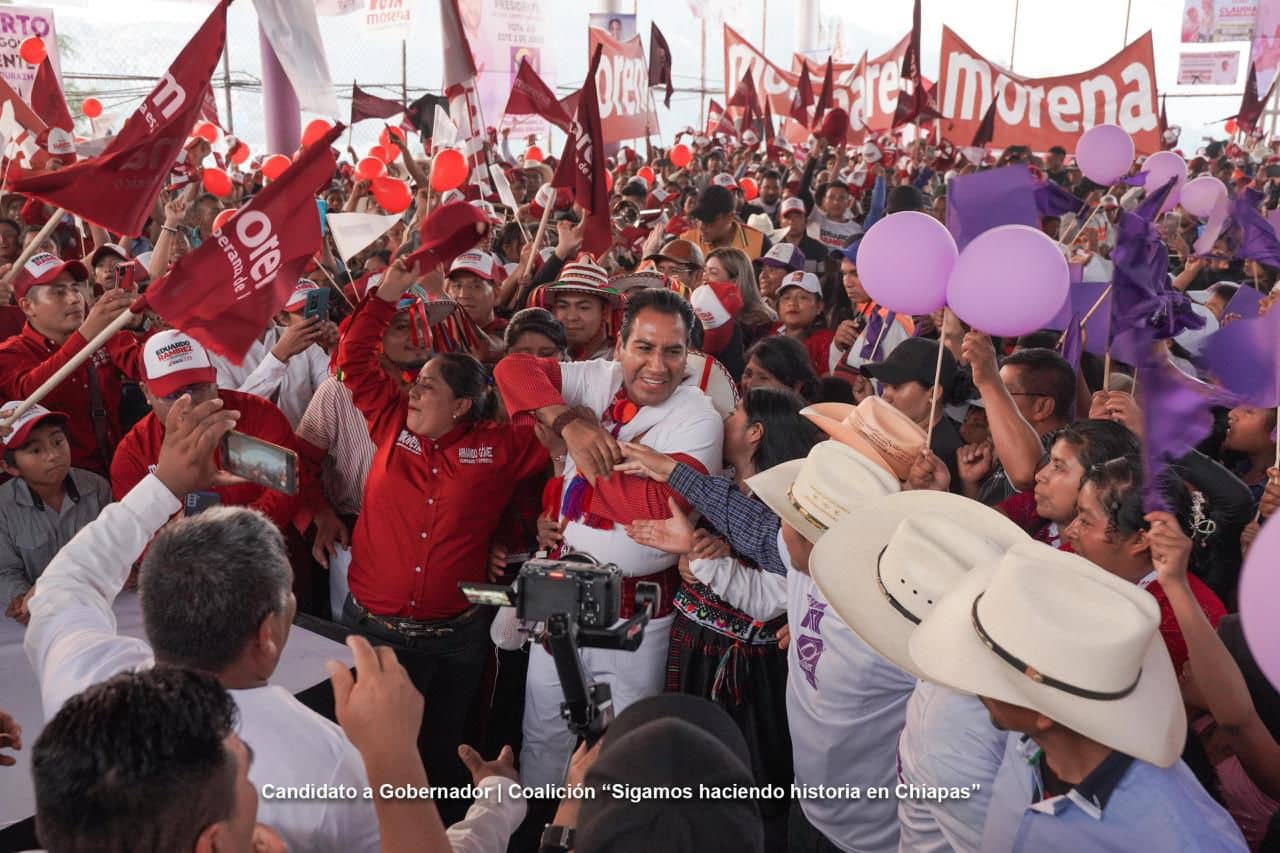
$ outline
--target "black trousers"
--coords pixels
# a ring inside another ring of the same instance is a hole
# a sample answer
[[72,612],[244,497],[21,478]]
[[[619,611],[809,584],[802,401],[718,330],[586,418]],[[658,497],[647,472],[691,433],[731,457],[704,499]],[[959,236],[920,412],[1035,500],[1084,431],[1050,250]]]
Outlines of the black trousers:
[[794,802],[790,810],[788,832],[788,853],[842,853],[841,849],[833,843],[807,820],[798,802]]
[[[391,646],[425,701],[424,717],[417,741],[431,786],[466,787],[473,781],[457,755],[457,748],[463,741],[473,703],[479,689],[487,657],[492,646],[487,630],[493,614],[487,609],[458,624],[451,633],[406,644],[403,638],[360,615],[349,595],[344,607],[343,622],[369,639],[373,644]],[[465,816],[469,799],[436,799],[436,804],[446,827]]]

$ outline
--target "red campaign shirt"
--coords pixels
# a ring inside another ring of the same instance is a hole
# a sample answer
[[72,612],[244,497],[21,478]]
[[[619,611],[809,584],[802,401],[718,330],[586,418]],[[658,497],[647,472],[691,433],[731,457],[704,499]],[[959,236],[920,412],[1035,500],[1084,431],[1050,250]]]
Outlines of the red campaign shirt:
[[[1189,657],[1188,649],[1175,615],[1165,592],[1158,580],[1152,578],[1143,584],[1156,599],[1160,609],[1161,619],[1159,629],[1167,648],[1176,673],[1181,676],[1182,668]],[[1189,574],[1188,579],[1191,592],[1215,631],[1220,621],[1226,614],[1226,608],[1215,593],[1197,577]]]
[[[249,507],[262,511],[283,531],[303,507],[314,510],[319,499],[318,482],[301,451],[301,442],[296,437],[288,421],[278,408],[263,398],[227,389],[219,389],[219,397],[224,401],[226,409],[241,412],[236,428],[240,432],[299,452],[299,492],[292,496],[251,483],[214,488],[223,505]],[[156,466],[164,434],[164,425],[152,412],[134,426],[118,447],[111,468],[113,498],[120,500]]]
[[[141,350],[137,337],[128,331],[119,331],[83,365],[45,398],[41,403],[48,409],[67,413],[70,417],[68,432],[72,455],[71,466],[88,469],[105,476],[108,472],[99,452],[91,411],[88,372],[92,367],[97,373],[105,411],[108,437],[113,446],[121,440],[122,432],[119,416],[122,379],[141,379]],[[18,335],[0,343],[0,395],[6,400],[24,400],[89,342],[78,332],[73,332],[60,347],[27,323]]]
[[[811,331],[801,342],[804,346],[809,356],[811,364],[817,376],[822,377],[830,374],[830,348],[835,335],[834,330],[822,328]],[[773,330],[773,334],[784,334],[782,324],[776,324]]]
[[354,534],[348,581],[353,597],[375,614],[427,620],[449,619],[470,607],[456,586],[459,581],[486,582],[489,545],[520,482],[544,470],[550,459],[531,427],[487,422],[461,424],[436,440],[413,433],[406,426],[407,400],[379,365],[378,351],[384,331],[396,312],[396,306],[374,296],[359,307],[339,348],[338,363],[357,408],[365,415],[376,450],[366,483],[363,504]]
[[20,334],[27,321],[25,315],[20,308],[14,305],[0,305],[0,342]]
[[[647,478],[615,473],[606,479],[597,479],[592,491],[589,509],[595,514],[619,524],[629,524],[638,519],[667,519],[672,517],[667,498],[674,498],[685,513],[693,510],[685,498],[668,485],[657,483]],[[513,419],[548,406],[566,405],[561,393],[562,382],[560,363],[552,359],[541,359],[525,354],[507,356],[496,367],[494,377],[508,411]],[[683,453],[668,454],[705,475],[707,469],[698,459]]]

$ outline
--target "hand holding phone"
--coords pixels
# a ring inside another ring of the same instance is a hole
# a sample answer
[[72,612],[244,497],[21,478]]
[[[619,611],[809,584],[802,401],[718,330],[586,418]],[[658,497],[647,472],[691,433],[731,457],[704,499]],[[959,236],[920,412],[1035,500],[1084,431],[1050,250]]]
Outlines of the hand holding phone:
[[222,468],[231,474],[270,489],[291,495],[298,493],[298,458],[296,453],[289,449],[237,431],[230,431],[223,439],[221,459]]

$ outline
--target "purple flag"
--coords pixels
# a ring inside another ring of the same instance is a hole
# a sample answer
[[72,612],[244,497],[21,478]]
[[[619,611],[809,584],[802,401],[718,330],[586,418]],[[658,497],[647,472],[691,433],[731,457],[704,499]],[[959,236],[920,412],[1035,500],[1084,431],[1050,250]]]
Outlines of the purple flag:
[[1240,197],[1232,200],[1232,226],[1228,231],[1228,241],[1234,245],[1234,254],[1238,257],[1246,258],[1275,267],[1280,267],[1280,241],[1273,226],[1259,212],[1255,203],[1249,198]]
[[1251,286],[1242,283],[1234,295],[1224,308],[1222,316],[1222,325],[1227,325],[1235,320],[1252,318],[1259,316],[1263,294]]
[[1188,377],[1170,363],[1162,347],[1148,348],[1149,358],[1139,366],[1138,396],[1143,415],[1145,435],[1142,450],[1146,472],[1144,487],[1144,511],[1169,511],[1170,506],[1160,490],[1167,478],[1178,476],[1168,470],[1170,463],[1183,457],[1211,432],[1213,423],[1212,408],[1222,400],[1211,386]]
[[957,177],[950,182],[947,195],[947,225],[961,251],[975,238],[986,231],[999,226],[1017,224],[1038,228],[1040,219],[1034,192],[1034,182],[1027,166],[1017,165]]
[[1034,192],[1035,202],[1041,216],[1055,216],[1060,217],[1068,212],[1079,215],[1084,205],[1082,200],[1052,181],[1045,181],[1035,185]]
[[1102,297],[1101,305],[1087,320],[1082,338],[1083,350],[1100,356],[1104,355],[1111,338],[1112,294],[1102,298],[1109,285],[1107,282],[1079,282],[1074,279],[1078,265],[1071,265],[1073,277],[1068,300],[1063,306],[1058,315],[1046,328],[1069,331],[1071,319],[1075,317],[1076,327]]
[[1280,310],[1270,310],[1266,315],[1231,322],[1209,337],[1202,350],[1202,363],[1220,385],[1237,403],[1265,408],[1280,407]]
[[1078,371],[1082,354],[1081,315],[1072,314],[1069,319],[1063,341],[1061,352],[1062,356],[1072,367],[1073,371]]

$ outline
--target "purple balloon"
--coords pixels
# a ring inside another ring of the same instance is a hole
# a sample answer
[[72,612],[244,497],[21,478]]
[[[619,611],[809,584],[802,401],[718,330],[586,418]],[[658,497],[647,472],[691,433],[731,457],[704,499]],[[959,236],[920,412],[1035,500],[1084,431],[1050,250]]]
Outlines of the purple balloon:
[[866,233],[858,247],[857,260],[858,275],[868,295],[879,304],[895,312],[912,315],[928,314],[942,307],[946,301],[947,284],[958,254],[954,239],[945,226],[932,216],[916,211],[905,211],[885,216]]
[[954,266],[947,290],[947,303],[961,320],[979,331],[1004,337],[1026,334],[1049,326],[1067,298],[1070,274],[1068,263],[1055,242],[1039,230],[1025,225],[1006,225],[989,230],[968,244]]
[[1130,135],[1117,125],[1103,124],[1088,129],[1079,139],[1075,153],[1077,162],[1083,174],[1093,182],[1109,187],[1127,173],[1133,164],[1135,153],[1135,147]]
[[1238,595],[1242,626],[1246,642],[1261,671],[1276,688],[1280,690],[1280,621],[1275,618],[1275,602],[1280,600],[1280,523],[1273,523],[1262,527],[1250,548],[1241,573]]
[[1155,193],[1171,179],[1176,179],[1176,183],[1160,210],[1161,213],[1171,210],[1178,204],[1181,191],[1187,179],[1187,164],[1182,157],[1171,151],[1160,151],[1147,158],[1141,171],[1148,174],[1144,187],[1148,194]]

